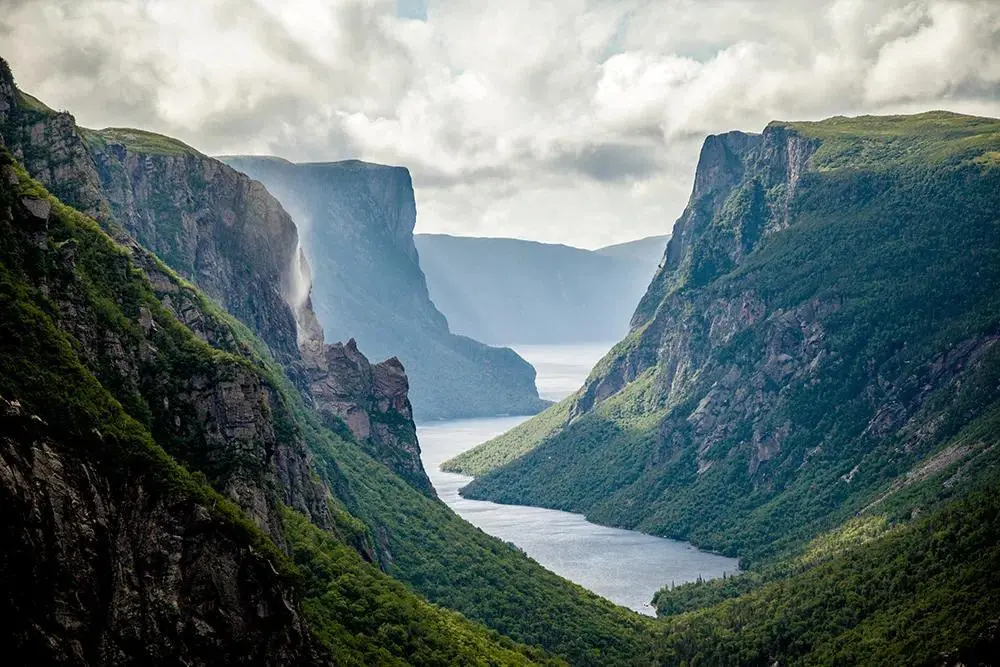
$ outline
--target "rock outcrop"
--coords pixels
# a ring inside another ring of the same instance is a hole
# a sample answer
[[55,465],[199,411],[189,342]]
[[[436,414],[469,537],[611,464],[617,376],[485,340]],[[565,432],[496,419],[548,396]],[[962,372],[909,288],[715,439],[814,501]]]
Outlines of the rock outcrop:
[[408,380],[402,364],[394,357],[373,366],[359,350],[353,338],[345,344],[306,343],[310,389],[321,415],[327,417],[328,424],[337,431],[338,419],[374,458],[381,461],[416,488],[429,495],[435,494],[423,468],[408,393]]
[[294,298],[295,286],[293,272],[299,239],[294,223],[276,200],[260,185],[224,164],[172,140],[132,130],[85,131],[104,195],[115,220],[136,240],[222,305],[266,342],[275,358],[284,366],[291,367],[298,358],[295,317],[290,306]]
[[469,338],[450,333],[446,319],[431,302],[413,238],[417,207],[408,170],[356,161],[297,165],[277,158],[226,157],[227,163],[261,181],[281,202],[297,221],[313,276],[311,300],[328,340],[355,338],[362,349],[375,358],[398,357],[408,370],[414,412],[420,420],[505,414],[532,414],[543,407],[534,384],[534,369],[509,348],[491,348]]

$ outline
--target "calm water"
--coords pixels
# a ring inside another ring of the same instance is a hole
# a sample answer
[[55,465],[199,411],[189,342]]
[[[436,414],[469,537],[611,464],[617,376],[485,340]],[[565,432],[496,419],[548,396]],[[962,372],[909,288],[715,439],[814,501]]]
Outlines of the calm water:
[[[713,578],[737,571],[736,560],[699,551],[687,543],[663,539],[631,531],[590,524],[582,515],[552,510],[463,499],[457,491],[472,478],[440,471],[442,462],[521,423],[525,416],[433,422],[418,427],[423,464],[440,498],[462,517],[490,534],[515,544],[545,567],[617,603],[645,613],[654,613],[649,603],[654,593],[665,584],[691,581],[698,577]],[[538,388],[543,397],[556,400],[566,396],[581,385],[593,364],[611,347],[607,345],[520,346],[516,350],[536,367]]]

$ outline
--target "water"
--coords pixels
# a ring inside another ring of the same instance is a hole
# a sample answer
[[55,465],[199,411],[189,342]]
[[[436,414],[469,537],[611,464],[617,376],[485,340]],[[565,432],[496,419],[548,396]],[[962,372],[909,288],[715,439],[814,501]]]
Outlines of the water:
[[[654,613],[649,603],[655,591],[667,584],[719,577],[738,570],[736,560],[700,551],[687,543],[659,538],[636,532],[591,524],[582,515],[553,510],[464,499],[457,492],[472,478],[440,471],[440,466],[444,461],[521,423],[527,417],[501,417],[433,422],[418,427],[423,464],[440,498],[460,516],[490,534],[515,544],[545,567],[619,604],[647,614]],[[539,393],[553,401],[564,397],[579,387],[595,362],[609,349],[611,344],[553,346],[520,346],[515,349],[537,368]]]
[[512,346],[517,353],[532,364],[536,370],[536,385],[541,397],[550,400],[558,401],[580,388],[593,367],[613,345],[613,343],[591,343],[587,344],[544,345],[520,345]]

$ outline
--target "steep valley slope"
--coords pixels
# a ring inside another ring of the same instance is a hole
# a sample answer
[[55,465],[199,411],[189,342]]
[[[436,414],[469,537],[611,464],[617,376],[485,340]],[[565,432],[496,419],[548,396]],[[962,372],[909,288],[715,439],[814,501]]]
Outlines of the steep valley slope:
[[667,662],[833,664],[983,662],[996,648],[1000,603],[996,587],[998,455],[1000,398],[1000,121],[941,112],[913,116],[837,118],[811,123],[771,123],[762,134],[727,133],[705,140],[688,206],[675,225],[663,264],[635,312],[629,334],[597,365],[579,392],[508,433],[446,463],[450,469],[478,476],[462,493],[468,497],[581,511],[595,521],[693,541],[697,545],[740,557],[751,572],[737,578],[661,590],[656,603],[668,620],[662,638]]
[[1000,394],[989,382],[1000,340],[1000,270],[998,121],[937,112],[910,117],[834,119],[817,123],[772,123],[761,135],[730,133],[705,140],[690,202],[674,229],[663,266],[636,310],[629,335],[601,361],[578,393],[498,441],[453,462],[453,468],[481,475],[492,467],[488,457],[519,449],[517,461],[478,478],[466,491],[470,496],[575,509],[599,520],[689,538],[710,547],[750,557],[814,534],[835,516],[850,516],[887,490],[896,478],[939,452],[946,441],[994,405]]

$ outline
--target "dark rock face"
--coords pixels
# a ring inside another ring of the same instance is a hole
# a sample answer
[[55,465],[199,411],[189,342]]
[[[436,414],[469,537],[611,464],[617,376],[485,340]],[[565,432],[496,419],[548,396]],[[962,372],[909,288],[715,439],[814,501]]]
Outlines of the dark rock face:
[[534,369],[510,349],[489,347],[468,338],[451,334],[444,317],[431,302],[412,236],[417,212],[409,173],[404,169],[354,161],[298,165],[274,158],[230,157],[225,161],[264,183],[297,221],[312,271],[312,303],[328,340],[355,338],[366,353],[375,358],[397,356],[408,369],[414,413],[421,419],[536,413],[543,405],[534,386]]
[[4,546],[0,559],[0,584],[5,592],[0,603],[6,635],[17,640],[5,647],[5,659],[14,664],[165,664],[180,660],[191,665],[244,664],[323,664],[297,607],[291,585],[277,574],[268,560],[226,534],[208,509],[179,494],[163,491],[137,471],[110,469],[81,456],[100,443],[62,443],[49,436],[44,422],[22,412],[17,402],[0,399],[0,530]]
[[[257,181],[172,139],[133,130],[105,130],[97,132],[78,128],[71,115],[25,108],[5,64],[0,69],[0,136],[22,160],[31,174],[68,203],[106,224],[119,241],[131,248],[164,305],[189,328],[214,346],[239,352],[235,337],[225,326],[219,327],[207,307],[162,269],[149,251],[212,297],[262,339],[293,382],[322,409],[321,398],[311,397],[308,378],[318,372],[306,365],[322,361],[323,338],[309,299],[309,268],[300,249],[295,224],[276,199]],[[421,467],[412,416],[404,417],[410,422],[391,429],[371,452],[384,462],[414,458],[404,467],[422,490],[431,488]],[[202,411],[218,399],[196,389],[173,397],[176,407],[185,397],[197,423],[206,421]],[[380,404],[367,390],[353,397],[341,392],[331,412],[338,415],[353,401],[353,414]],[[322,504],[303,501],[292,505],[312,516]],[[95,339],[93,349],[116,350],[122,347]],[[190,427],[187,421],[175,428],[171,417],[162,421],[168,431]],[[288,462],[296,459],[277,447],[278,459]],[[312,349],[305,362],[299,343]],[[396,455],[389,450],[395,440],[402,449]],[[138,382],[138,370],[130,370],[133,386]],[[211,384],[204,378],[191,378],[194,383]],[[309,487],[297,477],[295,488]],[[265,444],[269,453],[275,450],[274,444]],[[48,206],[40,200],[32,206]]]
[[412,485],[429,495],[435,494],[423,468],[408,393],[409,385],[403,366],[395,357],[372,366],[352,338],[345,344],[305,346],[311,390],[320,413],[342,421],[353,435],[372,456],[383,462]]

